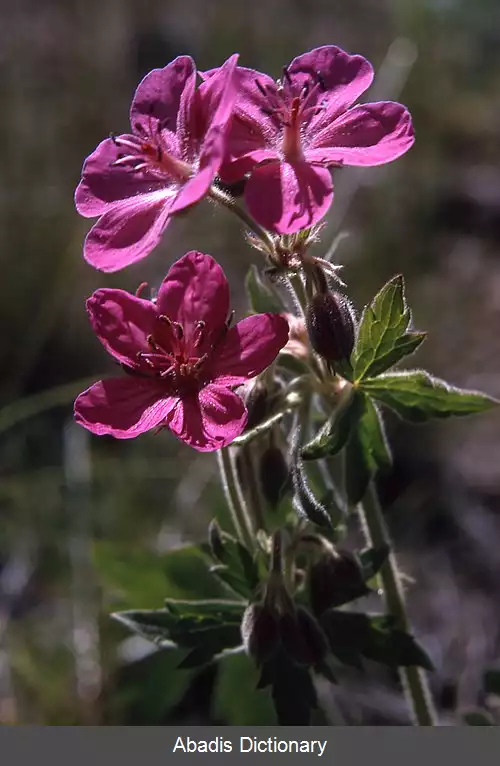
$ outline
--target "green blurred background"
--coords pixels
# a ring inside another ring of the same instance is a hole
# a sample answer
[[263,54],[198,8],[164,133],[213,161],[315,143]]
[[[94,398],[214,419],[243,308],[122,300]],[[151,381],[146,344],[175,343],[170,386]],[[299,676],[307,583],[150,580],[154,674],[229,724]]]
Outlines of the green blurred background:
[[[413,112],[417,142],[410,152],[392,165],[362,171],[343,169],[336,174],[336,197],[318,254],[324,253],[340,232],[348,233],[335,254],[358,310],[394,273],[404,272],[416,327],[430,333],[415,362],[455,384],[500,396],[500,4],[495,0],[350,0],[255,0],[250,4],[236,0],[2,0],[0,7],[0,210],[2,314],[0,417],[0,724],[77,724],[268,723],[274,720],[266,693],[254,693],[255,674],[240,656],[198,673],[173,671],[178,657],[130,636],[107,616],[116,609],[160,607],[164,596],[198,596],[204,570],[188,572],[180,547],[204,539],[206,524],[222,505],[214,456],[197,454],[166,433],[127,442],[91,437],[71,422],[73,396],[113,365],[89,328],[83,302],[97,286],[114,286],[134,290],[142,280],[158,285],[172,261],[193,248],[213,254],[227,270],[236,311],[244,313],[243,276],[258,256],[244,243],[238,223],[206,203],[172,223],[160,247],[142,263],[109,277],[92,270],[82,259],[82,241],[91,223],[77,216],[72,201],[83,160],[105,135],[128,131],[128,108],[136,85],[145,73],[187,52],[202,69],[216,66],[237,50],[242,64],[280,76],[281,67],[296,55],[318,45],[335,44],[370,59],[378,75],[365,100],[400,100]],[[500,662],[500,415],[488,415],[411,429],[392,418],[387,422],[395,453],[394,470],[379,487],[408,580],[410,608],[416,632],[437,665],[432,683],[443,721],[457,723],[456,713],[483,703],[482,672]],[[338,689],[324,688],[323,703],[347,723],[408,723],[394,679],[374,669],[365,676],[347,670]]]

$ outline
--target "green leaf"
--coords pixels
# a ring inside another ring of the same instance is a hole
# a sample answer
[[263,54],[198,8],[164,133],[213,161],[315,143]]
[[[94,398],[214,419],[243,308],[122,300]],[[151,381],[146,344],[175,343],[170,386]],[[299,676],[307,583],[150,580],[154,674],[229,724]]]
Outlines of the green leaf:
[[411,635],[395,627],[393,618],[385,616],[371,616],[361,613],[336,610],[332,609],[325,612],[320,619],[320,623],[328,639],[332,653],[342,661],[351,664],[355,658],[361,656],[392,668],[404,666],[418,666],[433,671],[432,662],[424,650]]
[[273,658],[263,665],[258,686],[260,690],[270,685],[272,689],[272,695],[279,725],[309,725],[312,711],[317,708],[317,699],[313,683],[308,668],[295,664],[282,648]]
[[402,418],[414,422],[423,422],[431,418],[443,418],[473,414],[485,411],[499,404],[498,401],[480,392],[456,388],[439,379],[433,377],[423,370],[413,370],[383,375],[375,379],[365,379],[362,384],[362,389],[371,396],[392,409]]
[[488,713],[481,711],[472,711],[464,714],[463,717],[464,723],[469,726],[494,726],[495,724],[493,719]]
[[406,356],[413,354],[427,337],[427,332],[408,332],[395,340],[392,348],[374,360],[366,372],[366,376],[375,377],[386,371]]
[[484,675],[484,687],[487,694],[495,695],[500,697],[500,670],[494,670],[492,669],[487,671]]
[[187,600],[171,599],[165,599],[165,608],[172,616],[181,619],[193,618],[197,620],[209,618],[222,622],[240,622],[245,608],[246,608],[246,602],[240,601],[233,601],[220,599],[195,601]]
[[304,460],[315,460],[334,455],[341,451],[347,441],[352,430],[355,426],[360,413],[359,408],[354,405],[354,396],[340,412],[335,412],[332,416],[324,425],[312,440],[302,448],[301,455]]
[[355,397],[353,406],[357,408],[357,413],[351,417],[357,423],[352,430],[346,447],[345,468],[345,482],[346,492],[349,502],[354,505],[361,501],[370,481],[374,477],[378,470],[391,466],[391,455],[380,414],[371,399],[358,390]]
[[379,571],[389,554],[391,548],[387,545],[380,545],[382,546],[367,549],[359,553],[359,558],[365,582],[371,580]]
[[426,337],[426,333],[406,332],[411,320],[411,313],[407,305],[404,292],[404,281],[402,275],[397,275],[384,286],[365,309],[361,319],[353,360],[354,376],[357,381],[369,376],[375,376],[386,370],[406,356],[414,352]]
[[211,567],[210,572],[231,587],[233,591],[246,599],[252,598],[260,580],[257,564],[243,544],[227,533],[219,530],[217,550],[213,552],[221,563]]
[[130,630],[163,647],[190,649],[188,662],[184,661],[180,664],[184,668],[204,664],[225,650],[241,645],[240,625],[245,606],[244,602],[234,602],[219,600],[206,602],[200,601],[193,602],[168,600],[164,609],[152,610],[131,610],[115,613],[111,616]]
[[245,279],[245,284],[250,306],[253,313],[281,313],[283,310],[279,300],[270,287],[265,284],[256,266],[252,263]]

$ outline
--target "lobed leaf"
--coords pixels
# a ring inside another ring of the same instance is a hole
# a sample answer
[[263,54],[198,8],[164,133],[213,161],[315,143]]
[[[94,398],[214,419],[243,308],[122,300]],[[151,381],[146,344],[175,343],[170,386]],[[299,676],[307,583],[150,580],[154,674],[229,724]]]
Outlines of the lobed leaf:
[[380,374],[417,349],[426,337],[426,333],[407,332],[411,319],[411,313],[404,294],[404,281],[402,275],[397,275],[384,286],[365,309],[361,319],[356,346],[353,358],[354,378],[359,381],[367,377],[374,377]]
[[151,610],[131,610],[115,613],[111,616],[133,632],[165,648],[180,648],[189,650],[188,654],[181,663],[180,667],[185,668],[203,665],[225,650],[241,645],[240,625],[245,606],[245,602],[236,602],[220,600],[204,601],[184,601],[167,599],[165,609]]
[[361,666],[361,656],[392,668],[410,666],[418,666],[433,671],[432,662],[425,651],[412,636],[396,627],[394,618],[386,616],[372,616],[361,613],[330,609],[321,616],[320,623],[327,636],[332,653],[342,662]]
[[453,416],[462,416],[486,411],[500,402],[480,392],[456,388],[424,371],[413,370],[398,373],[386,374],[376,378],[363,380],[361,387],[368,394],[393,410],[402,418],[412,422],[423,422],[431,418],[445,418]]

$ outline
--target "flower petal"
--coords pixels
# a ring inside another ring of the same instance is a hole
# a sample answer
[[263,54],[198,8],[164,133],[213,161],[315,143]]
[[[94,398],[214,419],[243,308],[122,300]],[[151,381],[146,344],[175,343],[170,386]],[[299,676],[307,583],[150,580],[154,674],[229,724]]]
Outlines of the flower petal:
[[273,362],[279,352],[287,343],[289,336],[289,325],[283,315],[266,313],[246,317],[228,331],[223,342],[211,361],[210,369],[215,385],[233,386],[241,384],[263,371]]
[[78,396],[75,402],[74,409],[76,422],[98,435],[108,434],[121,439],[132,438],[154,428],[162,423],[176,406],[178,399],[174,397],[164,397],[164,390],[155,380],[132,377],[123,377],[99,381]]
[[405,153],[415,143],[411,116],[407,109],[400,104],[392,102],[379,102],[359,105],[349,110],[314,137],[306,154],[307,159],[334,162],[340,161],[347,165],[366,166],[373,166],[390,162]]
[[221,267],[212,257],[197,251],[190,251],[175,263],[170,269],[159,290],[157,298],[157,310],[183,325],[185,332],[194,329],[195,321],[205,321],[207,333],[220,331],[225,324],[229,311],[229,288],[227,280]]
[[261,225],[280,234],[293,233],[303,228],[309,227],[321,219],[330,206],[333,196],[333,186],[329,171],[325,168],[312,166],[306,162],[282,163],[272,162],[254,169],[245,187],[245,200],[251,213]]
[[311,85],[319,84],[316,94],[308,102],[308,106],[323,105],[319,112],[310,122],[310,130],[319,131],[355,102],[359,97],[372,83],[374,74],[372,66],[364,57],[357,55],[350,55],[337,46],[322,46],[295,58],[287,68],[290,85],[285,81],[285,90],[292,88],[294,95],[298,95],[306,83],[311,90]]
[[96,223],[87,236],[84,246],[84,258],[94,267],[105,272],[115,272],[141,259],[150,253],[158,243],[168,222],[171,193],[169,188],[149,194],[133,197],[108,210]]
[[103,288],[96,291],[87,301],[87,309],[93,330],[107,351],[120,362],[135,366],[137,353],[141,351],[150,351],[147,342],[147,336],[155,331],[158,326],[157,313],[155,305],[152,301],[141,299],[123,290]]
[[150,136],[156,127],[152,122],[160,122],[172,132],[176,131],[177,114],[183,91],[189,79],[195,72],[195,64],[190,56],[180,56],[161,69],[156,69],[147,74],[137,88],[132,103],[130,111],[130,122],[135,132],[142,132]]
[[[200,114],[195,116],[191,130],[190,141],[201,146],[198,171],[180,190],[172,205],[171,212],[179,211],[197,202],[205,195],[213,181],[222,163],[226,147],[226,138],[237,93],[234,78],[238,56],[233,54],[211,79],[200,86],[195,111],[199,110]],[[195,130],[201,127],[202,133],[198,136]]]
[[227,388],[213,385],[209,385],[200,391],[198,395],[183,399],[171,414],[168,420],[168,426],[176,436],[190,446],[199,451],[204,452],[214,451],[226,446],[242,433],[247,421],[247,413],[242,399]]
[[[103,214],[118,202],[122,201],[132,196],[146,194],[162,188],[164,183],[145,173],[133,172],[129,167],[122,165],[112,165],[124,150],[108,138],[100,143],[93,153],[88,157],[83,166],[82,173],[82,178],[75,192],[75,202],[78,212],[84,217],[94,217]],[[124,135],[119,137],[128,141],[133,137]]]
[[[281,134],[281,125],[277,113],[271,110],[281,99],[275,81],[266,74],[244,67],[237,67],[234,74],[234,79],[237,95],[233,117],[226,140],[226,155],[221,175],[229,182],[238,180],[258,162],[277,157],[276,145]],[[203,74],[209,83],[218,70],[212,70]],[[243,159],[243,165],[236,161]],[[200,89],[204,88],[204,83]]]

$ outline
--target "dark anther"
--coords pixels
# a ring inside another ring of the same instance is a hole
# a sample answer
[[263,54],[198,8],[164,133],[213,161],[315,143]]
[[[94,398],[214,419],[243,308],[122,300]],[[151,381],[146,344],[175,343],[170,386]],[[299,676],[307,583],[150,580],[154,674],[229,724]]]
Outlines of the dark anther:
[[287,67],[283,67],[283,76],[285,81],[290,85],[292,84],[291,76],[290,75]]
[[198,370],[207,359],[208,358],[208,354],[206,353],[203,355],[194,363],[193,368],[194,370]]
[[171,324],[176,336],[179,340],[183,338],[184,334],[182,325],[177,322],[172,322]]
[[136,122],[135,124],[134,122],[134,130],[138,133],[143,134],[141,135],[146,135],[146,131],[144,127],[140,122]]
[[267,94],[266,87],[257,79],[256,78],[255,83],[262,94],[262,95],[267,96]]
[[156,352],[159,350],[157,345],[151,333],[147,337],[147,341],[150,347]]
[[272,117],[275,113],[275,111],[271,109],[267,108],[261,108],[261,111],[268,116]]
[[323,91],[326,91],[326,87],[324,79],[322,75],[318,70],[316,73],[316,79],[320,86]]
[[230,327],[234,319],[235,314],[235,310],[232,310],[226,322],[226,329],[228,330]]
[[111,132],[109,136],[110,140],[111,139],[115,146],[118,146],[118,143],[116,134],[113,132]]

